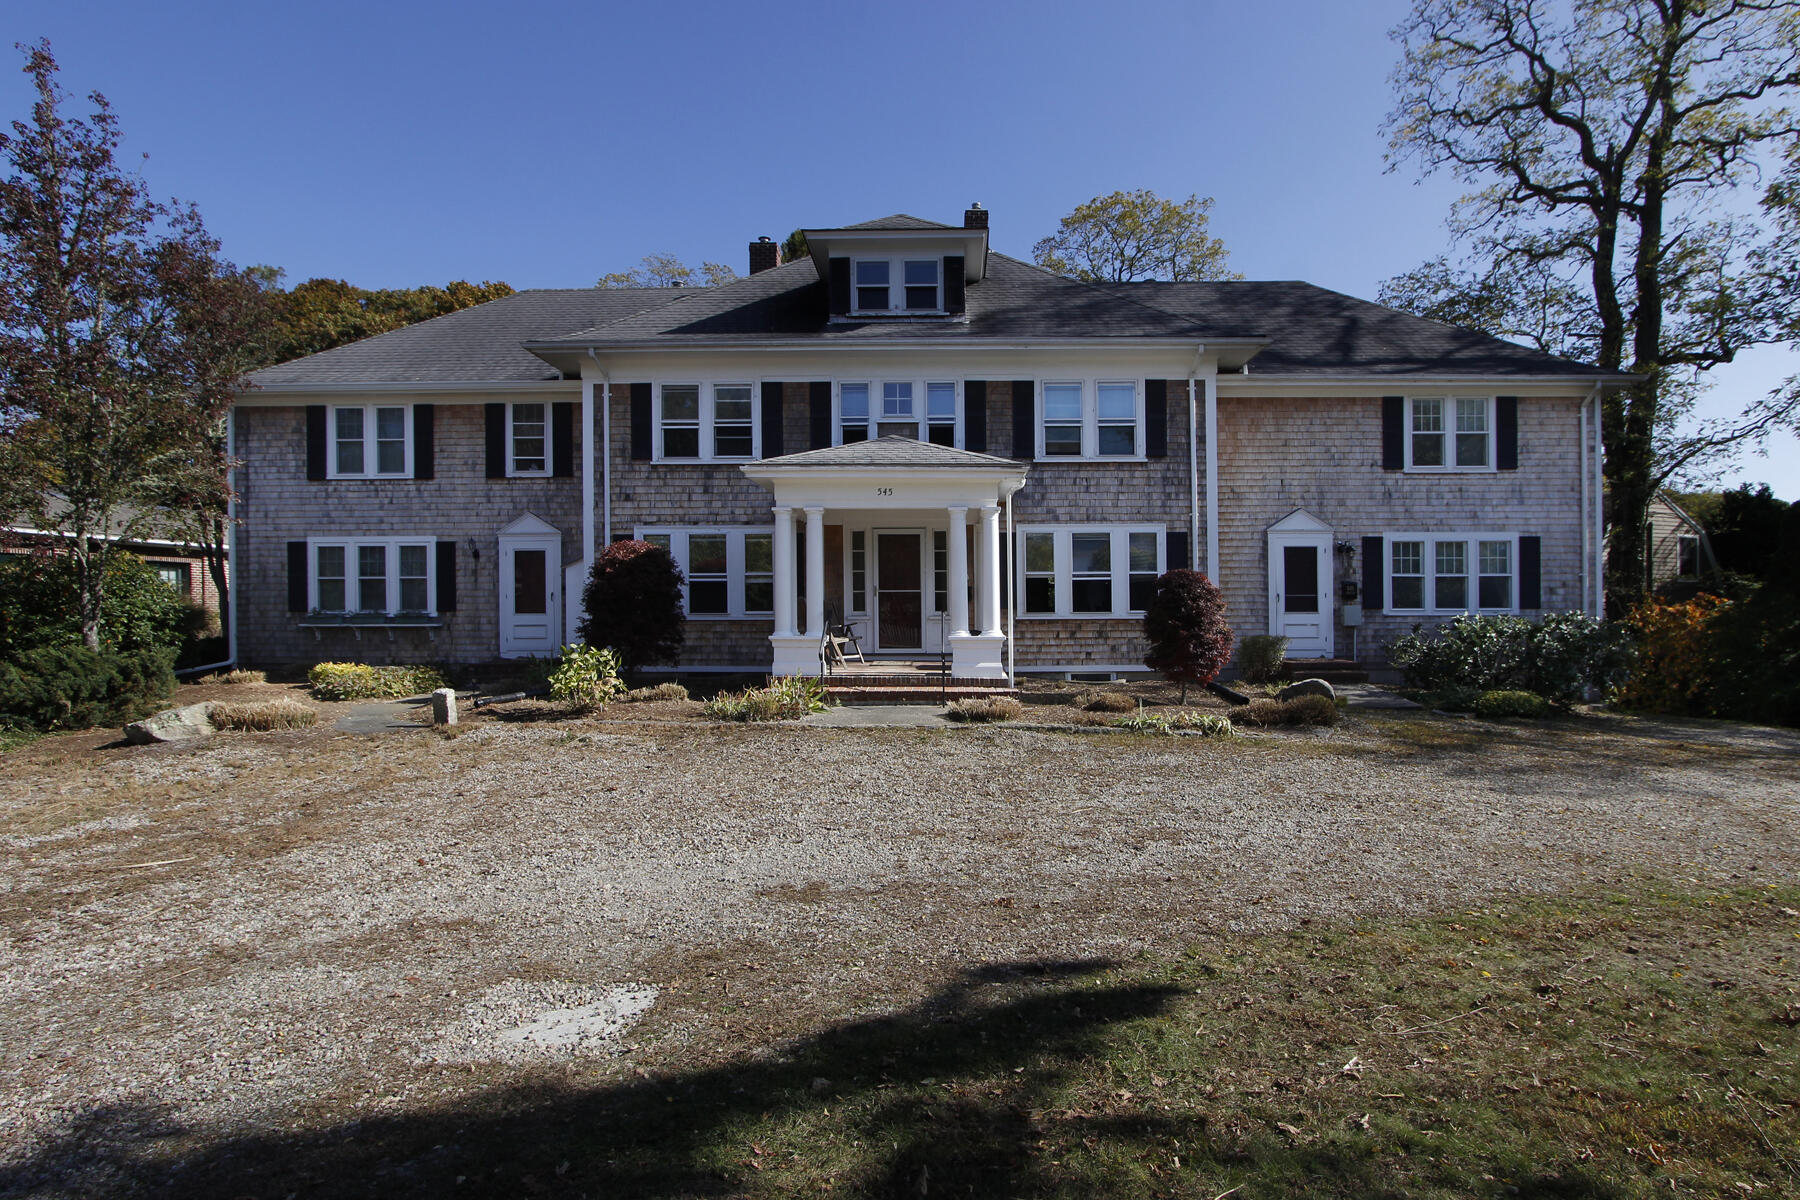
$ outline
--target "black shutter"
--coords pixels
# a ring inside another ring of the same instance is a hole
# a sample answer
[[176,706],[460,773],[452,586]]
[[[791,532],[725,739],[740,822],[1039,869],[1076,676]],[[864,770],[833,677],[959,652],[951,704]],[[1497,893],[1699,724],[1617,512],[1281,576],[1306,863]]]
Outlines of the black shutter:
[[947,256],[944,260],[944,295],[946,312],[955,314],[964,312],[966,307],[965,294],[965,260],[963,256]]
[[308,405],[306,410],[307,460],[307,480],[312,481],[324,481],[327,477],[327,407],[320,405]]
[[436,589],[437,611],[442,613],[455,611],[457,606],[456,573],[456,541],[441,540],[436,543]]
[[652,386],[649,382],[630,384],[630,428],[631,448],[630,455],[633,460],[647,461],[653,457]]
[[1035,394],[1033,381],[1013,381],[1011,385],[1012,393],[1013,458],[1031,460],[1035,455]]
[[1382,466],[1384,470],[1402,470],[1404,466],[1404,397],[1390,396],[1382,398]]
[[1516,470],[1518,466],[1518,397],[1502,396],[1496,399],[1496,466],[1498,470]]
[[1191,568],[1190,540],[1188,530],[1167,530],[1165,541],[1165,555],[1166,569],[1170,571],[1187,569]]
[[830,313],[835,316],[847,315],[850,311],[851,287],[850,259],[846,257],[831,257],[828,262]]
[[809,449],[820,449],[829,447],[832,443],[832,384],[828,381],[816,381],[809,384]]
[[1145,451],[1148,458],[1165,458],[1167,454],[1168,407],[1167,402],[1167,381],[1163,379],[1150,379],[1145,381]]
[[780,382],[765,382],[761,386],[761,426],[762,458],[780,457],[784,452],[783,441],[783,410],[784,384]]
[[964,449],[980,453],[987,453],[987,381],[964,381]]
[[1519,608],[1526,610],[1538,610],[1542,608],[1541,580],[1541,537],[1527,536],[1519,538]]
[[575,474],[575,430],[577,405],[573,402],[555,402],[551,409],[552,475],[561,478],[573,478]]
[[486,479],[500,479],[506,477],[506,405],[499,403],[488,403],[485,408]]
[[290,612],[304,613],[308,611],[308,546],[304,540],[287,542],[287,574],[288,608]]
[[1364,536],[1362,540],[1362,602],[1366,611],[1381,611],[1385,609],[1385,539],[1379,536]]
[[434,420],[436,407],[431,404],[415,404],[413,408],[414,458],[413,478],[417,480],[431,480],[435,478]]

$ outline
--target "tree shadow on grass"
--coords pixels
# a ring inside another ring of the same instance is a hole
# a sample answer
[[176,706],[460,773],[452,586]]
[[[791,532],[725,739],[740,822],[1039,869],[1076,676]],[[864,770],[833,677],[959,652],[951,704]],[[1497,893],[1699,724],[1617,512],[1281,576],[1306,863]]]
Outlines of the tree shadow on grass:
[[[438,1109],[363,1117],[331,1126],[194,1137],[164,1105],[115,1106],[88,1111],[60,1138],[0,1172],[0,1195],[194,1197],[435,1197],[490,1196],[700,1197],[817,1192],[866,1197],[1187,1194],[1175,1177],[1164,1194],[1142,1170],[1178,1144],[1191,1164],[1261,1175],[1268,1195],[1288,1182],[1338,1195],[1395,1195],[1368,1160],[1331,1147],[1290,1147],[1258,1139],[1225,1147],[1211,1142],[1203,1114],[1189,1107],[1071,1111],[1068,1087],[1117,1051],[1113,1032],[1122,1024],[1165,1015],[1183,989],[1156,983],[1104,986],[1091,978],[1109,962],[1000,963],[973,969],[926,1001],[897,1015],[849,1022],[793,1045],[782,1056],[744,1056],[719,1066],[584,1089],[546,1084],[490,1090]],[[1521,1189],[1525,1195],[1603,1197],[1612,1192],[1561,1177]],[[1055,1153],[1086,1155],[1079,1172],[1054,1162]]]

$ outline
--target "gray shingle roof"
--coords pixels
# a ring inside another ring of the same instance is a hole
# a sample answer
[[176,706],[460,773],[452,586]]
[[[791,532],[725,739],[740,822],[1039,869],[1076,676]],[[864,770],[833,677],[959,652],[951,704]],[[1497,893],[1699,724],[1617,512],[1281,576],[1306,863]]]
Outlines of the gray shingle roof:
[[886,217],[842,227],[846,230],[869,231],[933,229],[942,230],[960,228],[915,217],[908,214],[893,214]]
[[924,442],[898,435],[887,435],[877,439],[794,453],[763,460],[760,466],[840,467],[1014,467],[1020,465],[1007,458]]
[[522,348],[526,340],[556,336],[609,321],[683,297],[681,289],[657,288],[621,289],[586,288],[529,290],[258,371],[250,377],[260,387],[278,389],[287,386],[375,383],[467,383],[530,382],[558,379],[557,372],[543,360]]

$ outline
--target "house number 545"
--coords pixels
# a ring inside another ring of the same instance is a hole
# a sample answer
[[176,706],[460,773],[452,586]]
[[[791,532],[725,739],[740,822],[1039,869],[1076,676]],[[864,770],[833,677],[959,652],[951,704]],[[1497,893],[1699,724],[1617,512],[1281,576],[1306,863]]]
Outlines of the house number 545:
[[893,489],[890,487],[879,487],[875,489],[875,494],[879,497],[889,497],[893,495]]

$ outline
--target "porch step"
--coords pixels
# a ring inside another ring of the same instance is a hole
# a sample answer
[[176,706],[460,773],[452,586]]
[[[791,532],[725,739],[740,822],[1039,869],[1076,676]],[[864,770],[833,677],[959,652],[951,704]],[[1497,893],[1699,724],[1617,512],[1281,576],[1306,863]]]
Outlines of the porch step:
[[1370,677],[1367,668],[1354,660],[1338,659],[1288,659],[1285,664],[1285,676],[1290,680],[1318,678],[1334,684],[1343,683],[1367,683]]

